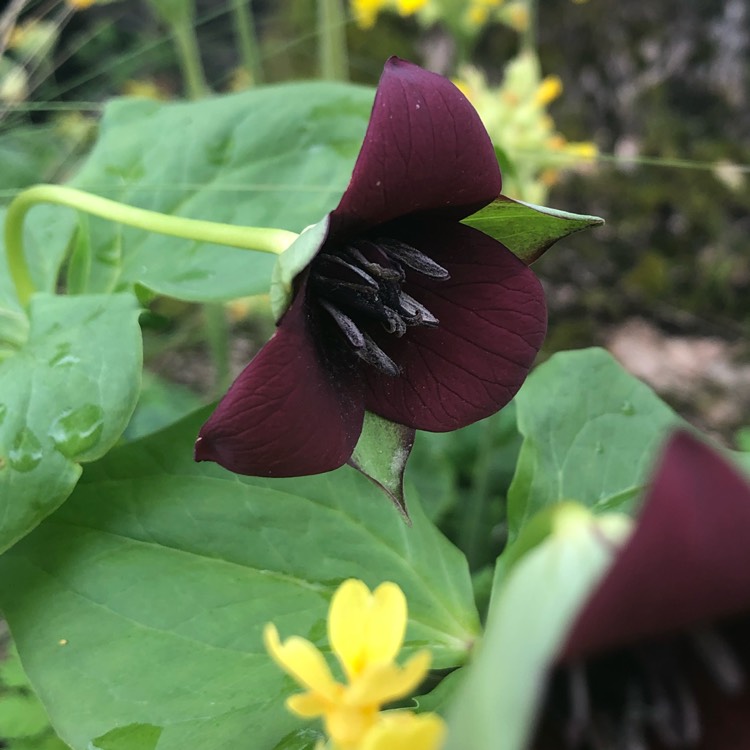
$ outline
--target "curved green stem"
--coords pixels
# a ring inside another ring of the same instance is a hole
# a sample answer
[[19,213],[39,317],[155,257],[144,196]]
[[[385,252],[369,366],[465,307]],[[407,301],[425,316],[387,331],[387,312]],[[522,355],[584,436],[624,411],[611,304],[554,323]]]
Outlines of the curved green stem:
[[73,188],[59,185],[36,185],[21,192],[8,206],[5,227],[5,243],[9,269],[21,304],[25,306],[35,290],[23,249],[23,226],[26,213],[35,205],[41,203],[52,203],[80,210],[102,218],[149,231],[192,240],[226,245],[238,248],[276,254],[283,252],[297,237],[296,233],[281,229],[240,226],[166,215],[158,212],[126,205]]

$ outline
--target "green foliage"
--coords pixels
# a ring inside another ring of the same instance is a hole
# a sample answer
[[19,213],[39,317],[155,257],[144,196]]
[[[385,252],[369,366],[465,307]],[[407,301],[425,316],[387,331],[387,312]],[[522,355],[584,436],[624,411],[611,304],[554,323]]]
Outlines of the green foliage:
[[81,473],[80,463],[102,457],[120,436],[132,414],[139,389],[141,369],[141,344],[136,301],[130,294],[65,297],[37,294],[30,306],[30,330],[27,344],[0,363],[0,509],[3,522],[0,531],[0,550],[4,550],[29,531],[67,498]]
[[65,750],[66,746],[56,736],[51,728],[42,704],[33,692],[22,666],[17,652],[11,642],[0,656],[0,744],[9,750]]
[[[107,106],[97,144],[71,185],[132,205],[169,214],[240,225],[282,228],[298,232],[321,218],[335,206],[346,185],[365,130],[373,97],[372,89],[341,84],[311,82],[275,86],[189,103],[161,103],[144,100],[118,100]],[[166,237],[92,218],[90,222],[91,270],[85,287],[88,292],[128,288],[137,283],[156,293],[194,301],[220,301],[268,291],[274,260],[273,256]]]
[[163,432],[116,449],[87,469],[70,499],[31,534],[0,558],[0,604],[10,623],[30,675],[62,737],[77,750],[85,750],[91,740],[125,724],[147,724],[163,728],[159,749],[182,748],[187,744],[232,749],[252,737],[255,747],[272,747],[299,725],[282,706],[292,687],[264,651],[260,635],[265,622],[275,621],[283,637],[300,633],[319,645],[324,640],[326,611],[331,593],[345,577],[359,577],[371,586],[393,580],[407,593],[410,615],[405,649],[430,646],[438,669],[462,664],[480,628],[464,558],[426,519],[415,497],[410,504],[413,525],[409,528],[375,486],[349,467],[317,477],[273,481],[238,477],[210,464],[194,464],[191,455],[192,442],[205,415],[201,413]]
[[535,513],[559,502],[571,500],[585,504],[597,512],[613,510],[629,511],[645,483],[660,446],[668,431],[684,423],[650,388],[628,373],[604,350],[588,349],[558,353],[531,374],[516,398],[519,430],[524,438],[516,472],[509,493],[508,517],[511,542]]
[[91,747],[97,750],[155,750],[162,732],[161,728],[146,724],[134,724],[123,727],[119,727],[94,740]]

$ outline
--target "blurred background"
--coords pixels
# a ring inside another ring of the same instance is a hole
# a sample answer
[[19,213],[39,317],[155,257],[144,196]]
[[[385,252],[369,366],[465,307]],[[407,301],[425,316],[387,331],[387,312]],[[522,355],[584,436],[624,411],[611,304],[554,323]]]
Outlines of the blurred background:
[[[329,75],[373,85],[388,55],[398,54],[453,78],[478,108],[497,146],[508,196],[607,218],[606,227],[563,240],[534,267],[547,285],[551,330],[543,355],[562,349],[601,344],[695,424],[730,443],[746,438],[741,432],[750,412],[750,359],[746,342],[750,331],[750,106],[750,10],[745,0],[664,0],[658,3],[624,3],[607,0],[358,0],[316,3],[311,0],[239,2],[235,0],[125,0],[110,2],[83,0],[5,0],[0,27],[0,100],[0,199],[7,202],[21,187],[41,181],[65,181],[92,145],[103,103],[117,95],[171,99],[240,90],[254,85]],[[167,327],[148,349],[152,368],[202,397],[211,393],[212,373],[190,307],[163,301],[157,311]],[[244,300],[228,310],[235,330],[233,370],[245,362],[272,329],[262,300]],[[327,71],[320,55],[321,7],[334,8],[327,21],[347,56]]]

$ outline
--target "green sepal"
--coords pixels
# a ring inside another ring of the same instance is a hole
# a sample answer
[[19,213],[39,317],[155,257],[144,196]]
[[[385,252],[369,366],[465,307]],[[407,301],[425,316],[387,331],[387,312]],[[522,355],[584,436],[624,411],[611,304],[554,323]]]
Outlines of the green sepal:
[[309,264],[318,252],[327,237],[329,226],[329,214],[319,222],[305,228],[299,236],[284,252],[280,254],[273,269],[270,290],[270,303],[274,318],[278,321],[290,306],[293,296],[293,281]]
[[503,243],[520,259],[529,266],[557,241],[573,233],[604,224],[604,220],[598,217],[571,213],[514,200],[502,195],[476,213],[464,219],[463,223],[477,229]]
[[403,476],[408,458],[414,443],[415,429],[393,422],[366,411],[362,432],[351,458],[349,464],[366,476],[384,491],[407,520],[409,520],[403,488]]
[[529,746],[530,736],[543,695],[545,679],[579,611],[612,562],[614,545],[622,544],[630,529],[629,519],[620,514],[595,517],[584,507],[568,503],[560,506],[551,526],[551,534],[522,558],[504,583],[495,589],[484,639],[449,712],[449,733],[445,750],[523,750]]

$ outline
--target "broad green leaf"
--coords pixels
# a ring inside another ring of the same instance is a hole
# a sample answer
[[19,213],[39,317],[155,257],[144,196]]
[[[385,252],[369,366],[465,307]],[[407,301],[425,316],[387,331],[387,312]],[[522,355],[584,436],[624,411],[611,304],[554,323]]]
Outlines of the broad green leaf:
[[414,442],[415,429],[392,422],[370,412],[366,412],[362,432],[350,460],[351,465],[381,487],[397,508],[408,520],[408,511],[404,494],[403,478],[407,461]]
[[10,624],[25,667],[60,736],[77,750],[115,727],[141,723],[164,727],[157,750],[184,750],[186,745],[224,750],[247,746],[269,750],[304,725],[284,710],[282,701],[296,688],[269,659],[261,643],[262,626],[273,620],[284,638],[297,633],[325,646],[325,619],[331,594],[346,577],[359,577],[372,587],[387,579],[400,584],[410,604],[405,656],[417,647],[430,646],[437,669],[462,664],[479,628],[465,559],[424,516],[415,497],[411,504],[411,528],[371,482],[349,467],[321,476],[283,480],[243,479],[212,464],[192,462],[192,446],[205,412],[167,430],[114,450],[87,469],[71,498],[36,530],[0,558],[0,605]]
[[632,510],[634,501],[644,486],[659,449],[669,430],[685,424],[650,388],[628,373],[603,349],[588,349],[559,353],[531,373],[516,397],[519,430],[525,438],[509,493],[508,517],[511,542],[536,512],[566,500],[583,503],[597,512],[608,510]]
[[459,689],[458,694],[449,711],[449,733],[445,750],[523,750],[528,747],[530,731],[542,697],[546,676],[571,624],[587,597],[606,570],[612,559],[613,542],[622,542],[629,530],[627,519],[613,515],[602,517],[595,522],[566,507],[561,514],[559,528],[525,556],[514,569],[504,585],[495,591],[484,639]]
[[28,127],[14,127],[0,134],[0,163],[2,167],[0,174],[0,202],[6,203],[22,188],[51,179],[60,166],[70,154],[72,144],[55,125],[36,125]]
[[28,342],[13,355],[0,362],[0,549],[4,550],[32,529],[63,502],[72,490],[81,472],[80,463],[100,458],[121,435],[133,411],[139,388],[141,365],[141,345],[137,306],[131,294],[64,297],[38,293],[32,300],[30,308],[31,327]]
[[157,746],[162,731],[161,727],[145,724],[134,724],[117,728],[94,740],[90,746],[90,750],[154,750]]
[[204,405],[202,399],[193,391],[177,383],[169,382],[145,369],[143,376],[138,403],[123,435],[124,440],[134,440],[156,432],[176,422]]
[[510,199],[504,196],[500,197],[478,212],[464,219],[464,223],[481,231],[506,245],[510,250],[528,265],[536,260],[557,241],[573,233],[604,224],[604,220],[599,217],[575,214]]
[[[239,94],[218,96],[195,102],[165,103],[142,100],[117,100],[107,107],[96,146],[72,185],[131,205],[185,217],[240,225],[274,227],[298,232],[323,218],[336,204],[346,186],[365,131],[373,96],[372,89],[346,84],[310,82],[256,88]],[[138,283],[155,292],[193,301],[218,301],[268,291],[274,256],[167,237],[91,218],[93,258],[88,291],[105,291]]]

